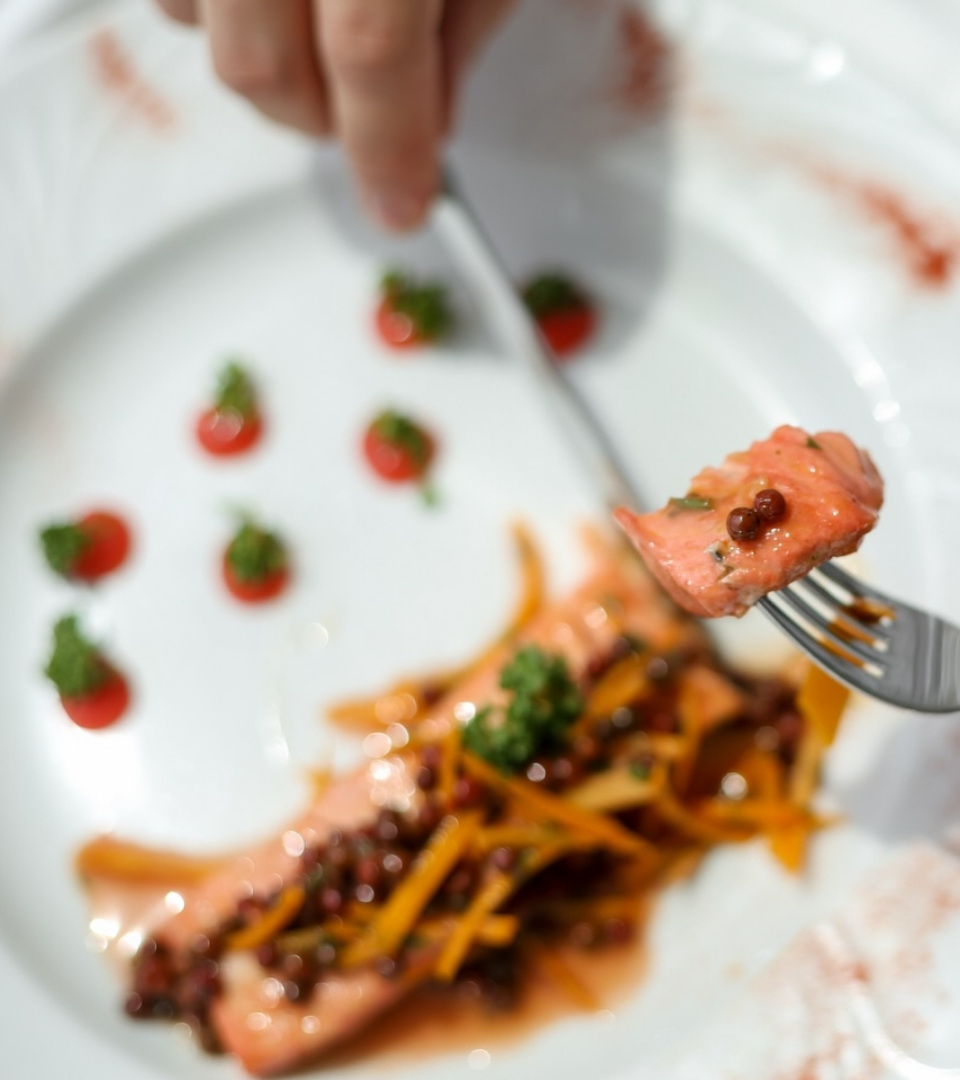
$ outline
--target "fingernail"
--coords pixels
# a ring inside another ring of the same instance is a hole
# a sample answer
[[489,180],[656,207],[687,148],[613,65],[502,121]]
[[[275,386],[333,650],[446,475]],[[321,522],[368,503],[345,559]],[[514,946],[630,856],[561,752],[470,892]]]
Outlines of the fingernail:
[[392,189],[380,191],[367,190],[365,194],[365,202],[372,216],[381,224],[389,229],[398,230],[408,229],[420,224],[426,213],[426,203],[423,198],[401,191]]

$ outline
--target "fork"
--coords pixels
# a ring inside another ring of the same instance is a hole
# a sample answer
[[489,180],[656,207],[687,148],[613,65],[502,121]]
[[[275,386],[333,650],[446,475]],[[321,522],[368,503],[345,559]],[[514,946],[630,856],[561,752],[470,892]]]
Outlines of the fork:
[[[792,584],[759,600],[759,606],[810,658],[838,680],[874,698],[910,710],[933,713],[960,710],[960,629],[947,621],[895,599],[860,581],[836,564],[828,561]],[[519,345],[515,353],[541,385],[567,436],[573,441],[594,483],[598,483],[608,505],[642,507],[644,502],[604,428],[574,384],[570,381],[519,295],[507,269],[449,170],[436,216],[436,225],[478,292],[488,300],[488,309],[505,321],[504,331]]]

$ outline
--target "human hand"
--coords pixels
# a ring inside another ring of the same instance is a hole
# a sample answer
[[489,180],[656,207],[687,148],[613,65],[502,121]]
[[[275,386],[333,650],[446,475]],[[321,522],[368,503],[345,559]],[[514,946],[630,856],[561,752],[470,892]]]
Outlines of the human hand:
[[449,127],[458,92],[469,63],[512,0],[156,0],[166,13],[178,21],[201,25],[208,31],[214,67],[220,79],[273,119],[314,135],[333,134],[341,138],[369,213],[390,229],[409,229],[421,223],[440,182],[441,143]]

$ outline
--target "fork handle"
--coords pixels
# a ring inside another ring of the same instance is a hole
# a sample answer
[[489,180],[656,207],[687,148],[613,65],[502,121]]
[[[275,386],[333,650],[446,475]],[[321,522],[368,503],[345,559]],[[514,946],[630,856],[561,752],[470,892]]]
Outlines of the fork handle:
[[539,384],[592,481],[610,508],[625,504],[639,510],[642,504],[638,491],[610,440],[584,398],[562,370],[555,355],[522,300],[507,269],[480,222],[448,172],[445,178],[445,192],[436,209],[436,224],[451,251],[457,256],[457,265],[464,270],[493,321],[499,325],[504,340],[513,346],[510,350]]

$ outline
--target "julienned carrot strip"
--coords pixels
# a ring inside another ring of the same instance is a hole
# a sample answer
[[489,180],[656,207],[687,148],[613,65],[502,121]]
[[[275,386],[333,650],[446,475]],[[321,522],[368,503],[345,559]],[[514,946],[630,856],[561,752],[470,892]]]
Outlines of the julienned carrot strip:
[[548,847],[561,842],[567,847],[582,850],[589,850],[601,846],[600,840],[592,836],[571,836],[567,830],[555,825],[502,824],[485,827],[478,834],[473,848],[482,855],[500,847],[509,847],[517,850]]
[[482,821],[482,811],[472,811],[457,816],[451,815],[443,819],[405,877],[384,905],[364,936],[346,950],[343,958],[344,966],[355,966],[381,955],[391,956],[396,953],[431,900],[459,859],[472,843]]
[[734,801],[717,798],[704,800],[696,805],[695,812],[708,820],[723,823],[735,823],[763,830],[793,826],[813,828],[817,825],[807,811],[782,799],[760,797]]
[[305,891],[300,885],[292,885],[284,889],[274,905],[265,912],[262,917],[252,924],[227,936],[224,947],[229,951],[237,951],[254,949],[269,941],[284,929],[294,919],[301,909],[305,900]]
[[558,954],[547,947],[542,947],[535,953],[535,960],[549,978],[551,983],[562,991],[573,1004],[586,1011],[597,1011],[600,1007],[599,1001],[589,988],[582,982]]
[[471,774],[495,790],[504,794],[540,818],[563,824],[576,831],[600,839],[606,847],[626,855],[640,855],[655,859],[657,855],[653,846],[612,819],[590,812],[563,798],[542,791],[523,779],[506,777],[484,761],[468,751],[464,751],[462,757],[464,768]]
[[790,872],[796,874],[801,870],[804,862],[811,834],[810,828],[799,825],[793,825],[771,831],[768,835],[768,843],[773,856]]
[[494,911],[527,880],[557,858],[571,849],[561,843],[548,848],[527,852],[516,868],[511,873],[497,873],[490,877],[475,896],[466,911],[459,920],[441,952],[434,970],[435,977],[442,981],[452,981],[478,936],[481,927]]
[[696,841],[710,845],[721,843],[733,843],[747,841],[755,835],[756,830],[747,828],[724,825],[699,816],[685,808],[673,794],[665,790],[653,805],[658,813],[667,823]]
[[602,813],[611,813],[650,803],[656,799],[663,788],[665,780],[664,766],[655,767],[648,776],[639,776],[631,766],[625,765],[611,768],[595,774],[572,789],[567,796],[570,801],[586,810]]
[[638,655],[630,655],[618,661],[602,675],[588,697],[582,714],[574,726],[572,736],[586,733],[599,718],[609,716],[619,707],[629,705],[644,696],[651,683],[646,673],[649,659]]
[[497,874],[482,887],[458,922],[443,948],[434,970],[435,977],[442,981],[452,981],[466,956],[484,920],[503,903],[515,888],[515,880],[510,874]]
[[224,866],[230,860],[222,858],[193,857],[145,847],[104,836],[96,839],[84,846],[77,855],[75,865],[79,876],[89,879],[97,878],[133,884],[196,884]]

